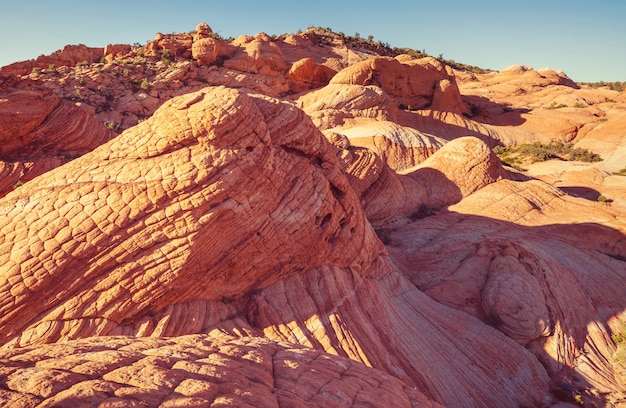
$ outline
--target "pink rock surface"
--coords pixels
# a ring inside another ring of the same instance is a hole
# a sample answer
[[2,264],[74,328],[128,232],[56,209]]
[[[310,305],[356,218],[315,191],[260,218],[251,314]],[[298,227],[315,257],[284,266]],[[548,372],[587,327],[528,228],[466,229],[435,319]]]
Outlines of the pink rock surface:
[[[17,406],[334,406],[562,406],[583,400],[586,406],[619,406],[624,397],[623,347],[616,339],[626,321],[625,219],[623,126],[625,95],[616,91],[579,86],[560,71],[519,66],[482,75],[455,71],[433,58],[392,57],[386,47],[313,28],[293,36],[243,36],[229,44],[201,22],[194,33],[159,35],[145,47],[111,45],[104,51],[78,46],[57,53],[54,70],[30,61],[0,69],[0,188],[6,194],[0,201],[0,405]],[[553,161],[532,164],[524,174],[503,167],[489,147],[552,140],[568,141],[601,153],[603,161],[592,163]],[[110,62],[76,60],[94,51]]]
[[[208,331],[261,334],[342,355],[388,372],[438,402],[451,406],[469,400],[482,405],[528,404],[548,399],[548,379],[542,366],[514,342],[473,318],[462,328],[453,323],[467,315],[432,302],[398,273],[368,221],[331,145],[294,105],[225,88],[209,88],[168,101],[153,117],[83,157],[30,181],[34,194],[22,194],[20,188],[6,196],[0,205],[13,209],[2,220],[2,317],[0,328],[5,349],[99,335],[174,336]],[[496,382],[498,391],[486,390]]]
[[124,406],[203,407],[231,406],[244,407],[343,407],[378,406],[382,401],[395,407],[436,407],[440,406],[393,376],[345,358],[330,355],[320,351],[256,337],[243,337],[192,335],[173,339],[161,338],[102,337],[36,347],[23,348],[0,353],[2,384],[0,388],[0,405],[15,407],[111,407]]
[[113,138],[114,134],[91,115],[67,101],[61,100],[52,92],[17,91],[0,94],[0,196],[5,195],[17,185],[25,182],[93,149]]

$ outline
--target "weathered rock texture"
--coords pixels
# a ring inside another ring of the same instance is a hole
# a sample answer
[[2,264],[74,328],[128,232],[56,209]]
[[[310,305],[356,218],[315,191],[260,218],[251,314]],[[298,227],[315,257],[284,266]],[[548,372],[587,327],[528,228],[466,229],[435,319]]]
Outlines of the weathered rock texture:
[[[255,98],[224,88],[191,94],[169,102],[149,120],[118,137],[115,141],[57,170],[30,182],[34,194],[25,194],[19,189],[8,196],[3,226],[12,239],[1,263],[9,274],[3,275],[5,293],[15,293],[4,309],[3,339],[26,343],[61,339],[64,327],[100,319],[113,330],[170,304],[200,299],[213,300],[237,297],[317,264],[345,265],[357,258],[362,268],[369,270],[369,264],[383,249],[365,222],[358,203],[323,136],[306,120],[304,114],[290,105],[259,96]],[[17,293],[34,292],[45,300],[34,306]],[[217,285],[192,277],[210,270]],[[354,243],[349,252],[328,242],[344,242],[350,237]],[[65,270],[83,268],[85,276],[79,282]],[[38,314],[51,312],[44,326],[57,325],[57,329],[43,328]],[[234,240],[224,238],[230,229],[243,234]],[[85,327],[83,334],[101,332],[97,325]],[[45,234],[29,237],[30,227]],[[33,323],[26,338],[18,334]],[[296,248],[283,247],[282,243],[292,240]],[[13,222],[24,226],[22,230],[13,227]],[[51,238],[56,247],[48,247]]]
[[615,221],[615,214],[600,204],[589,204],[583,199],[574,199],[538,181],[516,182],[504,180],[488,186],[457,204],[449,207],[450,211],[398,229],[386,237],[391,255],[413,283],[434,299],[475,316],[497,328],[534,353],[557,382],[575,388],[582,385],[606,395],[623,390],[611,361],[615,349],[610,334],[620,330],[619,319],[623,319],[625,304],[622,294],[626,285],[624,223]]
[[0,391],[0,404],[13,407],[104,407],[127,406],[193,407],[223,406],[252,407],[344,407],[377,406],[382,401],[395,407],[439,407],[435,403],[389,374],[367,367],[348,359],[329,355],[320,351],[255,337],[242,337],[192,335],[171,339],[159,338],[105,337],[13,350],[3,355],[1,373],[4,385]]
[[39,175],[89,151],[113,138],[114,134],[91,115],[67,101],[62,100],[52,92],[18,91],[0,94],[0,197],[12,190],[16,184],[25,182]]
[[366,85],[375,85],[379,87],[397,101],[398,105],[413,110],[428,108],[435,110],[448,110],[460,113],[467,112],[453,77],[448,73],[443,65],[433,58],[415,59],[409,56],[400,56],[396,58],[373,58],[352,65],[344,69],[331,80],[330,84]]
[[366,147],[382,158],[391,169],[399,171],[412,167],[422,162],[445,144],[445,140],[432,135],[424,134],[412,128],[404,127],[389,121],[378,121],[376,122],[347,128],[343,130],[339,128],[335,128],[327,134],[332,135],[343,135],[348,143],[353,146]]
[[[99,50],[78,46],[54,55],[0,69],[0,321],[0,405],[17,406],[446,406],[454,407],[555,406],[584,402],[585,406],[617,406],[625,400],[623,345],[618,342],[626,320],[626,249],[624,153],[624,93],[579,87],[560,71],[514,66],[499,73],[471,74],[453,70],[434,58],[414,58],[368,43],[314,29],[297,35],[271,36],[261,33],[227,42],[202,23],[190,34],[159,34],[144,47],[115,44]],[[596,150],[605,161],[594,163],[552,161],[530,165],[526,175],[503,167],[490,147],[555,139]]]
[[[300,110],[286,103],[225,88],[211,88],[168,101],[153,117],[83,157],[30,181],[31,194],[23,194],[25,185],[6,196],[1,204],[7,213],[2,219],[2,317],[0,332],[6,348],[100,335],[172,336],[202,332],[211,329],[255,333],[323,349],[387,371],[447,406],[470,400],[482,405],[534,404],[547,398],[548,378],[540,364],[514,342],[472,318],[462,328],[453,323],[467,315],[438,305],[398,274],[361,209],[358,198],[341,168],[333,148]],[[486,389],[496,380],[498,392]],[[457,378],[449,378],[450,370],[461,373]]]

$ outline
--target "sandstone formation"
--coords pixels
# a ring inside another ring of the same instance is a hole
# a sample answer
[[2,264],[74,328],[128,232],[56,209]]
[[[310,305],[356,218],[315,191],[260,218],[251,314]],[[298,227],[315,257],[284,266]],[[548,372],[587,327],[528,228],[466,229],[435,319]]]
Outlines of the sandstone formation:
[[[170,336],[201,332],[220,324],[246,331],[260,331],[266,336],[310,346],[318,344],[324,349],[388,371],[442,403],[456,405],[469,398],[488,405],[526,403],[547,399],[547,378],[541,366],[494,330],[489,341],[478,337],[486,327],[472,321],[451,339],[445,335],[456,313],[439,307],[396,272],[384,248],[367,221],[330,144],[294,105],[225,88],[213,88],[176,98],[166,103],[153,117],[83,157],[29,182],[34,194],[24,195],[19,188],[5,197],[3,207],[9,209],[2,222],[5,241],[1,335],[6,348],[100,335]],[[475,391],[483,388],[478,381],[493,381],[495,367],[508,373],[498,393]],[[494,342],[488,355],[480,348],[463,358],[456,351],[477,343]],[[446,388],[451,380],[444,372],[469,365],[476,367]],[[418,356],[409,351],[436,346],[447,352]],[[366,330],[368,320],[387,330],[376,333]],[[504,367],[494,363],[505,357],[514,364]],[[310,280],[326,283],[316,289],[310,288]],[[375,300],[376,308],[369,313],[366,304]],[[516,389],[527,389],[524,396],[516,396]],[[435,371],[432,358],[439,360],[440,368]],[[431,325],[428,337],[420,330]],[[180,319],[194,309],[193,318]],[[319,292],[322,287],[335,290]]]
[[343,70],[331,80],[330,84],[366,85],[375,85],[390,95],[401,106],[410,110],[424,109],[429,107],[435,110],[448,110],[459,113],[468,111],[461,100],[459,92],[455,82],[443,65],[433,58],[428,58],[417,60],[407,56],[400,56],[395,59],[382,57],[369,59],[352,65]]
[[449,212],[428,218],[396,230],[387,236],[389,249],[406,276],[432,298],[457,309],[463,310],[496,327],[530,350],[543,362],[551,377],[572,388],[584,386],[605,394],[623,391],[624,383],[617,378],[611,360],[615,349],[610,337],[619,327],[625,308],[623,292],[626,287],[623,232],[625,224],[615,218],[616,214],[602,205],[566,196],[558,190],[536,181],[518,182],[503,180],[486,187],[468,198],[448,208]]
[[377,121],[373,123],[350,127],[343,130],[335,127],[329,134],[340,132],[349,141],[349,145],[365,147],[372,151],[382,158],[391,169],[399,171],[412,167],[422,162],[445,144],[445,140],[432,135],[424,134],[412,128],[404,127],[390,121]]
[[57,51],[47,56],[42,55],[35,59],[21,62],[17,62],[1,68],[0,72],[5,75],[26,75],[34,69],[40,70],[47,69],[54,69],[61,66],[74,66],[79,63],[91,63],[99,61],[104,52],[103,48],[88,47],[82,43],[78,45],[68,45]]
[[[499,72],[471,73],[453,69],[435,58],[416,58],[376,43],[312,28],[300,34],[273,36],[262,33],[226,41],[201,22],[191,34],[159,34],[145,46],[114,44],[100,50],[76,45],[49,56],[0,68],[0,406],[442,406],[451,407],[556,406],[621,406],[625,403],[626,269],[626,194],[623,93],[577,85],[561,71],[516,65]],[[591,163],[556,160],[528,164],[525,171],[503,166],[491,147],[555,140],[596,151],[605,160]]]
[[0,175],[0,197],[12,190],[16,184],[25,182],[91,150],[113,138],[114,134],[91,115],[67,101],[62,100],[51,91],[17,91],[0,94]]
[[290,80],[290,89],[296,92],[304,91],[312,88],[316,88],[324,85],[328,83],[337,72],[331,68],[324,65],[316,64],[313,58],[305,57],[293,63],[287,74],[287,79]]
[[173,339],[155,338],[107,337],[12,350],[2,357],[2,374],[7,387],[0,391],[0,402],[12,407],[99,407],[132,406],[188,407],[228,406],[247,407],[343,407],[376,406],[381,400],[396,407],[435,407],[439,406],[396,378],[348,359],[326,354],[321,351],[255,337],[245,337],[190,335]]

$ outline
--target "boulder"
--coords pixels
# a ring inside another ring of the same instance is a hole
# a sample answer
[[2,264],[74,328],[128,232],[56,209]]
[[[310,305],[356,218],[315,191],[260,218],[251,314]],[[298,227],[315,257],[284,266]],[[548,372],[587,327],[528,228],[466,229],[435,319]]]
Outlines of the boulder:
[[377,57],[354,64],[346,68],[333,77],[330,84],[367,85],[375,85],[381,88],[397,101],[398,106],[411,110],[423,109],[427,108],[461,113],[467,112],[467,108],[463,104],[453,76],[449,75],[443,65],[433,58],[415,59],[410,59],[405,56],[401,56],[397,58],[385,57]]
[[232,57],[224,62],[224,67],[240,71],[260,74],[270,76],[283,76],[289,68],[281,50],[267,34],[260,33],[253,37],[241,36],[235,40],[232,45],[238,48]]

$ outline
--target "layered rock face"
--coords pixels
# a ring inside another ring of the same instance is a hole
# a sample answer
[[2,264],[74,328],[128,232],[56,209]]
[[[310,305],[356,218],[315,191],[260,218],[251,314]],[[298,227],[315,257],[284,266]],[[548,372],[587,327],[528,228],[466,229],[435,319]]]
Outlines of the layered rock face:
[[0,197],[15,188],[14,187],[89,151],[113,138],[115,134],[91,115],[67,101],[62,100],[51,91],[17,91],[0,94]]
[[[154,117],[84,157],[28,183],[38,194],[20,194],[20,188],[8,195],[3,225],[12,238],[2,263],[6,269],[4,291],[16,293],[4,311],[5,342],[33,323],[31,339],[15,338],[19,344],[60,339],[65,326],[102,319],[101,323],[121,330],[123,321],[131,322],[173,303],[238,297],[247,292],[256,290],[324,261],[334,265],[345,265],[360,253],[359,265],[368,271],[371,259],[383,249],[365,222],[355,197],[322,135],[292,106],[259,96],[254,99],[226,88],[190,94],[167,103]],[[16,294],[33,292],[48,300],[33,306]],[[86,271],[80,282],[63,271],[80,267]],[[349,252],[328,243],[347,241],[349,236],[354,243]],[[211,270],[211,280],[203,283],[192,276]],[[29,321],[46,310],[52,313],[41,328],[41,319]],[[243,234],[234,240],[224,238],[230,229]],[[97,324],[85,329],[104,334]],[[28,237],[31,228],[46,234]],[[291,239],[296,248],[280,246]],[[302,197],[304,192],[316,192],[308,198]],[[16,318],[27,327],[21,327],[11,318]],[[47,248],[51,239],[57,246]],[[50,331],[49,324],[60,326]],[[61,253],[65,259],[54,260]]]
[[[623,96],[582,88],[558,71],[515,66],[498,73],[471,75],[455,71],[432,58],[374,56],[314,31],[275,38],[262,33],[226,42],[201,23],[193,34],[160,34],[142,50],[151,62],[139,63],[136,47],[107,46],[100,68],[59,66],[54,72],[0,76],[0,101],[0,231],[0,406],[45,406],[410,406],[414,407],[619,406],[625,398],[623,343],[626,303],[626,248],[622,178],[610,173],[621,168]],[[490,145],[549,140],[556,136],[598,149],[605,161],[594,164],[555,161],[534,165],[524,174],[502,165]],[[116,133],[101,122],[122,124]],[[607,203],[596,202],[600,193],[610,195]]]
[[[238,333],[249,333],[301,344],[345,356],[389,372],[434,400],[453,405],[469,400],[489,405],[527,403],[546,400],[548,379],[543,368],[528,354],[495,330],[485,339],[482,334],[489,327],[472,318],[462,329],[451,323],[465,315],[431,301],[399,274],[364,214],[332,147],[300,110],[287,103],[226,88],[210,88],[169,101],[150,119],[83,157],[41,176],[6,196],[1,204],[8,210],[3,219],[2,324],[0,331],[6,348],[102,335],[173,336],[216,330]],[[501,392],[479,391],[495,379]],[[453,380],[446,373],[474,366]],[[21,193],[28,185],[34,194]]]

